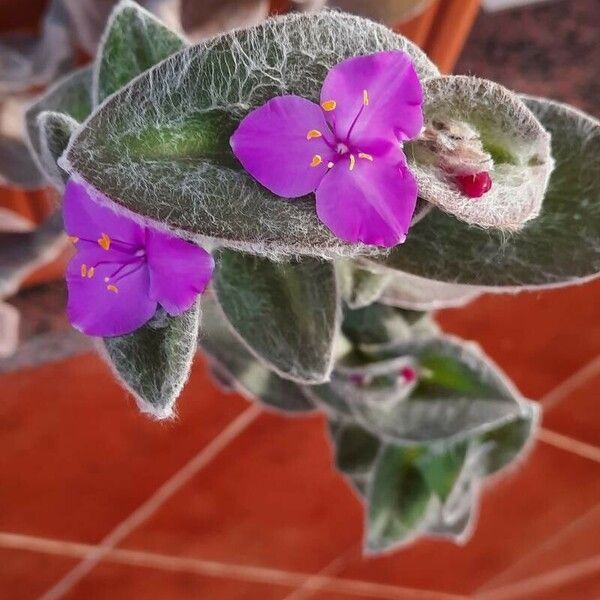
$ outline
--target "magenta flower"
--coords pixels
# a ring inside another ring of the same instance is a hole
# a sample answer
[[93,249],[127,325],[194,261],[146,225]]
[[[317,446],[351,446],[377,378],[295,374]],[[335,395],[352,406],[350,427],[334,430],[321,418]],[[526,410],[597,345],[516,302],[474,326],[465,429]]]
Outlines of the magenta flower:
[[192,306],[198,294],[202,293],[211,279],[214,264],[211,255],[199,246],[147,226],[143,226],[95,201],[101,195],[70,179],[66,187],[64,202],[64,217],[65,227],[77,251],[67,267],[68,303],[67,311],[70,321],[79,330],[89,335],[106,337],[126,334],[139,328],[154,315],[159,304],[172,316],[180,314]]
[[422,89],[410,57],[401,51],[389,51],[345,60],[330,70],[322,86],[320,106],[304,98],[292,95],[276,97],[248,114],[242,121],[230,141],[234,153],[248,172],[273,193],[286,198],[296,198],[315,191],[317,215],[336,236],[349,243],[361,242],[381,246],[393,246],[405,240],[418,196],[416,181],[408,169],[401,142],[417,137],[423,125]]

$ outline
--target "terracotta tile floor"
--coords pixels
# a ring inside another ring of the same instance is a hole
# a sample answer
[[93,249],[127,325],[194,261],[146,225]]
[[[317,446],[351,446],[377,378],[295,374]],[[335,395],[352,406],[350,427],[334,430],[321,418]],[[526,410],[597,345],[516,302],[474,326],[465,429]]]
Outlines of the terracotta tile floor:
[[[568,289],[515,296],[484,296],[467,308],[439,314],[444,329],[478,341],[527,394],[544,405],[543,429],[529,457],[503,478],[485,487],[476,531],[465,547],[427,539],[396,553],[376,559],[362,559],[360,553],[362,508],[358,500],[334,472],[321,416],[290,419],[264,412],[235,395],[224,395],[213,387],[199,358],[173,423],[155,423],[138,414],[133,401],[114,383],[106,366],[87,350],[88,342],[65,331],[62,286],[29,292],[14,300],[26,316],[21,352],[0,366],[0,599],[163,600],[191,599],[230,600],[448,600],[471,597],[483,600],[594,600],[600,597],[600,416],[600,285],[600,281]],[[527,91],[559,96],[593,111],[589,70],[599,49],[589,41],[597,0],[565,1],[479,18],[458,69],[492,77]],[[544,55],[543,70],[533,77],[526,67]],[[573,28],[587,26],[578,44],[569,46]]]

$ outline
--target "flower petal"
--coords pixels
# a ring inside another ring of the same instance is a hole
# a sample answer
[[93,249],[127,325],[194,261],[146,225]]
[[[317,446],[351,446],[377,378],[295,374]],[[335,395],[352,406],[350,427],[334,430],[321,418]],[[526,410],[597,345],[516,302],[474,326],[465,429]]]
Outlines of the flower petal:
[[199,293],[202,293],[212,278],[214,263],[212,256],[201,247],[180,238],[169,235],[153,229],[148,229],[146,249],[150,274],[150,297],[161,304],[166,311],[172,316],[180,314],[191,307]]
[[325,79],[321,93],[322,106],[328,107],[327,102],[335,101],[335,108],[326,112],[337,136],[342,140],[349,138],[348,143],[368,152],[376,140],[402,140],[414,138],[418,135],[423,125],[423,115],[422,110],[423,94],[421,85],[409,55],[400,51],[388,51],[347,59],[331,69]]
[[[63,208],[65,228],[68,234],[83,241],[87,240],[94,243],[103,238],[103,234],[108,235],[106,246],[126,252],[135,251],[135,247],[143,247],[144,235],[144,228],[125,216],[118,214],[106,206],[98,202],[97,198],[103,198],[101,193],[71,179],[66,185]],[[119,240],[132,246],[118,244]]]
[[374,161],[357,159],[351,171],[349,161],[340,160],[323,179],[316,192],[316,204],[318,216],[335,235],[347,242],[352,243],[362,242],[366,244],[388,247],[404,242],[416,204],[417,194],[417,186],[414,178],[403,161],[393,161],[375,158]]
[[273,98],[260,107],[252,111],[243,119],[231,138],[230,143],[234,153],[248,172],[264,186],[277,195],[288,198],[300,197],[314,191],[327,170],[327,163],[334,158],[335,154],[330,145],[334,143],[331,133],[319,106],[303,97],[290,95]]
[[[157,302],[149,297],[149,275],[147,266],[142,259],[123,268],[118,277],[112,278],[113,273],[121,266],[118,262],[96,264],[97,252],[80,251],[70,262],[67,268],[68,301],[67,314],[73,326],[87,335],[107,337],[127,334],[139,328],[153,316],[157,307]],[[90,275],[90,266],[96,265]],[[134,270],[130,275],[125,274]]]

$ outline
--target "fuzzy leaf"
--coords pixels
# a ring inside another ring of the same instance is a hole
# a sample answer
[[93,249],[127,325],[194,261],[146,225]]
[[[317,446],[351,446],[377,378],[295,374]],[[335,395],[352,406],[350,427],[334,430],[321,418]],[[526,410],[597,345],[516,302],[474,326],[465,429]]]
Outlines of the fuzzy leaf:
[[381,292],[378,301],[382,304],[411,310],[424,311],[431,311],[446,308],[463,306],[476,298],[480,292],[475,288],[468,286],[444,283],[427,279],[404,273],[397,272],[392,276],[388,271],[386,280],[387,284]]
[[524,101],[552,135],[552,154],[556,163],[540,216],[518,233],[509,236],[469,226],[437,210],[432,212],[412,228],[405,243],[377,261],[386,267],[439,281],[475,285],[490,291],[507,291],[523,288],[538,288],[562,286],[597,277],[600,267],[600,182],[598,163],[600,152],[600,122],[566,105],[539,98],[525,97]]
[[179,35],[161,23],[150,13],[135,3],[128,0],[122,0],[114,10],[107,24],[96,58],[93,92],[95,104],[99,104],[108,96],[127,85],[133,78],[185,47],[186,43]]
[[335,276],[332,263],[309,257],[288,262],[273,262],[267,259],[231,250],[217,251],[214,284],[218,300],[228,321],[253,353],[281,376],[304,383],[319,383],[328,379],[332,366],[334,340],[338,323],[339,303]]
[[411,54],[422,77],[437,75],[437,70],[421,51],[411,43],[384,27],[360,18],[324,10],[319,13],[286,15],[249,29],[235,31],[181,51],[142,75],[107,101],[73,140],[67,152],[66,169],[76,173],[118,204],[136,213],[163,223],[201,241],[205,238],[216,238],[222,245],[268,255],[305,253],[326,256],[354,255],[374,252],[372,247],[344,244],[318,220],[312,196],[290,202],[274,196],[247,174],[234,159],[228,143],[230,135],[247,112],[277,95],[295,94],[317,101],[322,81],[330,68],[347,57],[383,50],[400,49]]
[[487,432],[481,436],[481,441],[487,448],[485,455],[486,474],[493,474],[510,464],[518,456],[525,451],[533,440],[539,424],[540,412],[539,405],[529,401],[522,416],[498,428]]
[[[92,72],[90,67],[84,67],[61,79],[34,103],[28,109],[25,116],[26,128],[30,151],[39,168],[54,185],[59,185],[62,189],[63,173],[57,166],[49,165],[47,151],[51,146],[56,150],[58,149],[54,141],[45,140],[46,154],[42,147],[42,136],[56,130],[58,118],[57,114],[63,115],[63,126],[59,127],[63,130],[67,123],[69,127],[86,119],[92,110],[91,91]],[[47,120],[48,116],[40,118],[41,113],[53,113],[50,125]],[[41,130],[42,125],[45,128],[49,126],[51,130]]]
[[450,156],[444,157],[437,145],[431,153],[418,141],[407,148],[407,154],[415,160],[411,165],[418,183],[420,197],[462,220],[479,226],[510,230],[520,229],[526,221],[536,217],[539,213],[553,164],[550,154],[550,136],[519,97],[500,85],[490,81],[466,76],[445,76],[426,80],[423,85],[425,97],[424,110],[427,124],[455,122],[468,124],[480,136],[483,148],[493,160],[492,188],[480,198],[474,199],[465,195],[452,177],[458,173],[447,174],[446,170],[451,167],[444,162],[462,162],[457,158],[458,151],[453,151]]
[[341,416],[353,417],[353,413],[348,404],[341,390],[337,390],[328,383],[325,384],[304,386],[304,393],[314,404],[329,414],[335,419]]
[[343,298],[348,307],[352,309],[364,308],[377,300],[387,285],[390,275],[376,272],[361,268],[351,261],[337,261],[336,266]]
[[342,331],[347,338],[357,346],[365,347],[391,344],[410,339],[411,335],[410,326],[399,309],[381,304],[376,303],[356,310],[345,310],[342,325]]
[[466,459],[468,444],[464,442],[452,446],[442,451],[430,449],[424,454],[417,459],[417,465],[430,489],[443,503],[447,500],[451,493],[459,477]]
[[367,430],[354,423],[349,422],[342,424],[333,437],[333,441],[335,450],[335,461],[337,469],[349,476],[358,476],[368,474],[374,463],[380,447],[380,443],[378,439]]
[[179,316],[172,317],[160,311],[153,319],[136,331],[123,336],[104,338],[104,348],[106,356],[115,373],[123,385],[135,398],[141,411],[160,419],[172,416],[175,402],[187,381],[197,346],[198,328],[200,313],[199,302]]
[[377,460],[368,497],[368,527],[366,543],[368,551],[380,552],[410,541],[424,526],[432,497],[432,493],[415,462],[422,453],[422,449],[396,446],[386,446],[382,450]]
[[298,385],[291,381],[281,378],[254,357],[230,329],[215,300],[207,297],[203,302],[203,316],[199,342],[201,347],[208,355],[217,368],[217,372],[221,377],[225,376],[227,382],[233,388],[247,396],[277,410],[292,413],[305,412],[314,410],[314,406]]
[[38,115],[38,124],[40,136],[40,153],[38,157],[46,177],[59,189],[61,188],[68,178],[68,174],[58,166],[57,162],[60,157],[66,148],[72,134],[79,125],[77,121],[65,114],[51,111],[44,111]]
[[[438,441],[457,442],[491,430],[522,416],[529,409],[517,392],[495,366],[473,344],[463,344],[452,338],[445,338],[417,340],[385,351],[382,356],[364,367],[374,369],[380,363],[382,369],[389,369],[390,365],[399,368],[402,360],[406,360],[418,373],[417,381],[394,392],[397,395],[387,394],[383,402],[367,401],[364,396],[349,394],[348,385],[343,379],[339,379],[340,367],[335,370],[331,385],[345,391],[347,400],[356,417],[375,434],[399,444],[409,444]],[[369,397],[375,397],[369,388]]]

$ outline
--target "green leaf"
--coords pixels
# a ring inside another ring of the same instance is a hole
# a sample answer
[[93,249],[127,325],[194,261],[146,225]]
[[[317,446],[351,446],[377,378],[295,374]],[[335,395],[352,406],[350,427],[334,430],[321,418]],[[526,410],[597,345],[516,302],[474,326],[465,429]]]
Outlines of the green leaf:
[[439,281],[474,285],[490,291],[505,291],[523,288],[537,288],[561,286],[596,277],[600,271],[600,181],[597,157],[600,153],[600,124],[594,119],[568,106],[544,99],[525,97],[525,102],[552,135],[552,154],[556,163],[540,215],[519,233],[510,236],[470,227],[439,211],[433,211],[412,228],[405,243],[391,251],[385,258],[375,260],[386,267]]
[[222,249],[215,254],[216,267],[213,281],[218,300],[228,321],[253,353],[281,376],[304,383],[318,383],[328,380],[332,366],[334,341],[338,324],[339,304],[335,274],[332,263],[310,257],[286,262],[274,262],[267,259],[235,251]]
[[[48,155],[43,153],[42,144],[47,145],[46,152],[51,144],[54,148],[54,152],[58,151],[54,142],[42,137],[48,134],[47,130],[42,131],[39,125],[48,126],[47,118],[40,117],[42,113],[60,114],[65,124],[69,122],[69,128],[86,119],[92,110],[91,89],[92,72],[90,67],[84,67],[73,72],[60,80],[43,94],[35,103],[30,106],[25,115],[26,129],[30,151],[39,168],[49,179],[53,184],[62,188],[63,177],[57,167],[48,164]],[[52,116],[52,132],[56,127],[56,122],[59,117]]]
[[200,311],[198,302],[194,306],[179,316],[173,317],[169,316],[160,309],[156,316],[138,330],[123,336],[104,338],[104,347],[107,358],[124,387],[134,396],[141,411],[160,419],[172,416],[175,402],[186,383],[197,347],[198,329]]
[[392,275],[389,271],[386,280],[387,284],[380,294],[378,301],[383,304],[411,310],[424,311],[431,311],[446,308],[463,306],[476,298],[481,293],[475,288],[468,286],[445,283],[431,280],[404,273],[396,272]]
[[164,25],[151,14],[136,3],[122,0],[113,11],[107,25],[96,57],[94,89],[95,104],[99,104],[108,96],[122,88],[138,75],[185,47],[187,43],[179,35]]
[[487,432],[480,437],[481,441],[487,448],[485,455],[485,469],[487,474],[496,473],[511,463],[528,448],[534,439],[539,423],[540,412],[539,405],[533,402],[529,402],[526,410],[522,416],[502,426]]
[[462,470],[467,455],[468,443],[464,442],[451,446],[447,449],[440,451],[432,448],[418,458],[416,463],[429,487],[438,497],[443,503],[447,500],[455,485]]
[[377,360],[373,355],[369,367],[374,369],[380,361],[383,369],[394,364],[394,360],[407,360],[417,371],[417,381],[385,396],[385,401],[369,401],[375,397],[371,389],[363,390],[362,398],[359,390],[352,396],[346,382],[338,376],[339,368],[335,371],[331,383],[340,393],[346,393],[346,398],[357,419],[374,434],[399,444],[430,443],[436,441],[457,442],[491,430],[522,416],[528,409],[518,393],[493,363],[472,344],[464,344],[452,337],[420,339],[384,351]]
[[[520,229],[526,221],[536,217],[539,213],[553,163],[550,153],[550,137],[533,114],[518,96],[496,83],[468,76],[442,76],[424,81],[424,111],[428,129],[420,139],[407,146],[407,155],[418,183],[420,197],[462,220],[479,226],[510,230]],[[488,155],[492,154],[492,189],[477,201],[463,193],[452,177],[456,174],[488,170],[487,165],[482,168],[482,161],[489,162]],[[481,155],[470,168],[466,166],[475,143]],[[449,129],[463,127],[469,126],[469,131],[454,133],[448,138],[445,132]],[[464,149],[457,143],[456,138],[463,138]],[[448,144],[456,144],[457,148],[448,151]]]
[[378,457],[368,498],[368,527],[366,543],[367,549],[372,552],[378,552],[396,547],[411,540],[425,527],[427,515],[433,495],[415,462],[423,451],[417,448],[390,446],[385,446]]
[[340,283],[343,298],[349,308],[354,309],[362,308],[371,304],[377,300],[385,288],[390,276],[390,275],[375,272],[361,268],[351,261],[337,261],[336,268]]
[[405,341],[411,338],[410,326],[403,316],[402,312],[392,307],[376,303],[356,310],[345,310],[342,325],[342,332],[355,346],[366,347],[384,345]]
[[333,439],[335,451],[335,460],[337,469],[347,475],[354,476],[365,475],[369,473],[374,463],[380,447],[380,442],[374,435],[359,425],[351,422],[347,422],[342,424]]
[[300,413],[314,410],[314,405],[303,392],[301,387],[291,381],[281,378],[254,357],[230,329],[214,298],[207,297],[203,302],[203,315],[199,342],[201,347],[209,357],[221,379],[224,377],[229,387],[236,389],[248,397],[261,402],[271,408],[289,413]]
[[38,115],[38,123],[40,139],[40,154],[38,158],[46,176],[56,187],[60,189],[68,178],[68,174],[57,164],[59,159],[68,145],[71,135],[77,128],[79,124],[72,118],[65,114],[51,111],[44,111]]
[[228,141],[240,120],[250,111],[276,95],[295,94],[318,101],[321,84],[330,68],[345,58],[383,50],[400,49],[412,55],[421,78],[436,75],[437,69],[416,46],[384,27],[361,18],[323,10],[318,13],[286,15],[245,30],[237,30],[183,50],[140,76],[128,86],[108,99],[75,138],[67,153],[68,172],[75,172],[114,201],[135,212],[202,239],[215,237],[221,245],[271,256],[278,254],[310,254],[330,257],[378,252],[361,244],[345,244],[330,232],[317,217],[312,196],[290,202],[273,195],[257,182],[234,161]]
[[348,404],[342,392],[333,388],[328,382],[324,384],[307,386],[304,387],[304,393],[312,402],[335,418],[342,416],[352,417],[353,413]]

